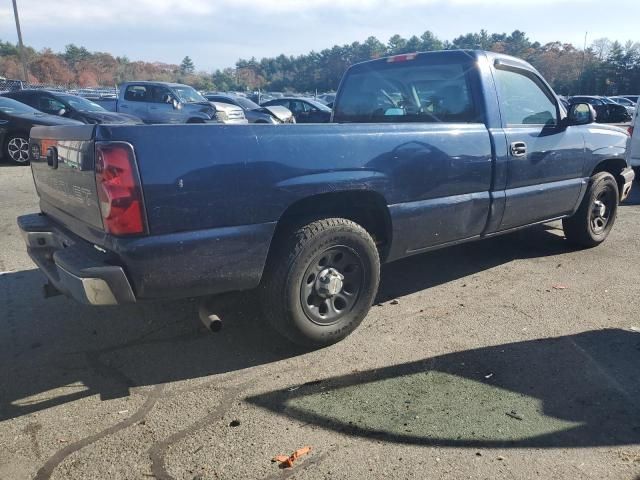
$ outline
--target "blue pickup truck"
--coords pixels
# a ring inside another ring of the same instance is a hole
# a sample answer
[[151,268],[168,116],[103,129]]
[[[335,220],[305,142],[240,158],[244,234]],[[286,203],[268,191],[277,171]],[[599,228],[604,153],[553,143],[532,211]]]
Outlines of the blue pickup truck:
[[336,97],[332,123],[299,125],[158,125],[150,126],[106,125],[33,128],[30,143],[31,164],[42,212],[18,218],[31,257],[49,279],[48,292],[62,292],[86,304],[107,305],[183,297],[199,297],[229,291],[259,289],[266,317],[281,334],[300,344],[320,347],[343,339],[363,321],[377,293],[381,263],[459,243],[488,238],[547,221],[562,218],[566,239],[580,247],[593,247],[604,241],[613,227],[619,202],[628,195],[635,175],[624,159],[629,136],[619,128],[596,124],[592,106],[575,103],[567,112],[538,71],[519,59],[481,51],[446,51],[394,56],[355,65],[346,72]]

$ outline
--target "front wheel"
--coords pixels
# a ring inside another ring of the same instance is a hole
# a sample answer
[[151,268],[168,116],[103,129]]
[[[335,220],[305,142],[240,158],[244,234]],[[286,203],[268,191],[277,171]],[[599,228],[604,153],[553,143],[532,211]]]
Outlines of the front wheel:
[[580,247],[589,248],[597,246],[606,239],[614,225],[617,213],[619,194],[618,185],[613,175],[607,172],[600,172],[591,177],[588,189],[578,209],[574,215],[563,220],[563,227],[566,239]]
[[262,304],[269,321],[277,331],[295,343],[309,347],[321,347],[335,343],[343,339],[356,329],[368,313],[378,289],[380,274],[380,262],[377,248],[370,234],[362,226],[343,218],[326,218],[292,229],[277,240],[267,265],[261,288]]
[[20,134],[10,134],[5,141],[4,150],[4,157],[16,164],[23,165],[29,164],[29,142],[28,135]]

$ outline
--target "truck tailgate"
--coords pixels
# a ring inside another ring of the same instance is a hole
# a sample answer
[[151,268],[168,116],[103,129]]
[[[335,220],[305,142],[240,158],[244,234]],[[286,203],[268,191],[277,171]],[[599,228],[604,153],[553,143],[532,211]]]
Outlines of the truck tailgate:
[[43,212],[64,224],[74,221],[78,221],[98,229],[104,228],[99,205],[94,168],[95,163],[94,152],[94,125],[85,126],[57,127],[36,127],[31,130],[30,145],[30,153],[33,176]]

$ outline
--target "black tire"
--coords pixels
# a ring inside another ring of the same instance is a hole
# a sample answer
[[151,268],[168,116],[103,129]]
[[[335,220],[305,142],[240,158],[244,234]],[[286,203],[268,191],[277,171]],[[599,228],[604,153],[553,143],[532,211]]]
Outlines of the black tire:
[[[333,344],[345,338],[356,329],[368,313],[377,292],[380,276],[380,263],[378,251],[370,234],[362,226],[343,218],[324,218],[289,230],[277,239],[269,258],[261,286],[261,302],[268,321],[278,332],[296,344],[314,348]],[[336,271],[343,279],[335,283],[333,288],[338,292],[333,295],[322,290],[322,281],[336,276]]]
[[595,247],[605,240],[613,227],[616,218],[619,199],[618,185],[613,175],[607,172],[600,172],[591,177],[587,191],[578,209],[574,215],[563,220],[563,227],[566,239],[579,247],[588,248]]
[[11,133],[6,138],[3,147],[3,158],[7,161],[17,165],[29,165],[29,135],[22,133]]

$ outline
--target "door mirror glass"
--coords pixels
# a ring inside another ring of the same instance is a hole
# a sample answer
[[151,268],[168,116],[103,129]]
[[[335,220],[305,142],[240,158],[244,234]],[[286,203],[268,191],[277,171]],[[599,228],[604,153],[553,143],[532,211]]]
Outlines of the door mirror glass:
[[180,109],[182,106],[180,102],[177,99],[173,98],[172,97],[171,102],[172,104],[174,109]]
[[397,108],[393,107],[395,108],[389,108],[384,111],[384,115],[387,116],[404,116],[405,112],[402,108]]
[[584,103],[577,103],[571,105],[569,109],[567,120],[570,125],[582,125],[589,124],[595,122],[596,116],[595,110],[590,104]]
[[57,112],[57,115],[60,116],[64,116],[67,112],[68,111],[64,108],[60,108]]

